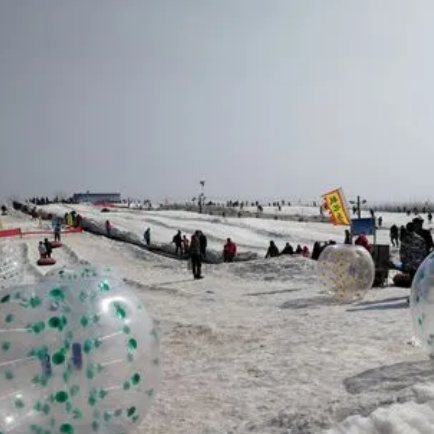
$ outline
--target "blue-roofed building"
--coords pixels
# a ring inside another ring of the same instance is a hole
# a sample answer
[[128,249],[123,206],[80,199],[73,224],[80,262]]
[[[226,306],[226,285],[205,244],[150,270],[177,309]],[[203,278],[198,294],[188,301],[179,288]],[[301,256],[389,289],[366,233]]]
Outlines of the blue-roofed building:
[[74,202],[81,203],[85,202],[86,203],[117,203],[121,202],[121,193],[97,193],[87,192],[85,193],[74,193],[73,198]]

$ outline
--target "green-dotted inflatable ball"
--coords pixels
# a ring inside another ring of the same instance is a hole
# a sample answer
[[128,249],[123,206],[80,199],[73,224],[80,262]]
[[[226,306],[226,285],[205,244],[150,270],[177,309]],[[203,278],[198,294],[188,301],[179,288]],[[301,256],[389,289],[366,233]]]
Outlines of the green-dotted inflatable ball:
[[115,277],[109,270],[90,267],[82,267],[70,270],[62,270],[39,284],[15,287],[4,290],[0,295],[0,427],[0,433],[41,434],[126,434],[139,424],[151,405],[159,380],[159,352],[158,337],[152,320],[138,297],[122,280]]

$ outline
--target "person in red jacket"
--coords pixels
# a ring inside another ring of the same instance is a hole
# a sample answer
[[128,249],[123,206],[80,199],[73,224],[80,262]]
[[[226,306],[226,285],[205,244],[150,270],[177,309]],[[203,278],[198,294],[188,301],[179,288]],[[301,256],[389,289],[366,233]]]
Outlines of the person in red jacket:
[[232,262],[235,256],[236,256],[237,250],[236,244],[229,238],[228,238],[223,250],[223,258],[224,262]]
[[370,245],[367,236],[363,233],[358,236],[358,237],[355,241],[354,245],[358,245],[363,247],[370,252]]

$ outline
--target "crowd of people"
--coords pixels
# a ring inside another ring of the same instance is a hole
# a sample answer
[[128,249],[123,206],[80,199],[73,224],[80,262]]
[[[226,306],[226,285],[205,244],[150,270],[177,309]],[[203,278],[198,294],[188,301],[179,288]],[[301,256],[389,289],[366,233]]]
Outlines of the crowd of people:
[[[392,225],[390,229],[390,241],[392,246],[399,249],[400,264],[391,266],[413,278],[419,266],[430,252],[434,250],[434,244],[431,232],[423,227],[424,220],[418,216],[405,226]],[[171,240],[174,247],[174,254],[180,257],[188,258],[191,270],[195,279],[202,279],[202,264],[207,258],[207,247],[208,243],[206,235],[198,229],[190,237],[178,230]],[[311,251],[308,246],[298,244],[295,248],[287,241],[281,251],[275,241],[271,240],[266,251],[265,258],[273,258],[284,255],[299,255],[314,260],[318,260],[323,250],[330,245],[337,244],[333,239],[325,242],[316,241]],[[372,247],[367,236],[363,233],[354,238],[350,231],[346,229],[343,244],[352,244],[360,246],[372,253]],[[235,261],[238,254],[238,247],[233,239],[227,238],[222,248],[222,254],[223,262],[228,263]],[[143,236],[145,244],[149,246],[151,242],[151,228],[146,228]],[[111,234],[111,224],[107,219],[106,224],[107,235]],[[379,216],[377,228],[381,227],[383,221]]]
[[[64,222],[61,218],[54,218],[52,222],[54,241],[52,242],[46,238],[38,243],[38,248],[40,259],[51,259],[52,252],[54,247],[58,247],[61,242],[61,234],[62,226]],[[65,218],[65,222],[69,220]]]
[[416,217],[404,227],[405,226],[400,227],[398,238],[396,236],[396,229],[391,229],[390,236],[392,242],[392,234],[393,236],[393,240],[392,245],[399,247],[399,253],[401,264],[398,268],[409,276],[411,280],[412,280],[417,270],[426,257],[434,250],[434,243],[431,231],[423,227],[424,221],[421,217]]
[[[174,254],[179,257],[188,258],[194,278],[198,279],[202,278],[202,262],[207,259],[207,247],[208,243],[206,235],[202,231],[198,230],[193,233],[190,238],[185,233],[184,235],[179,229],[172,239],[172,243],[174,246]],[[288,241],[285,245],[281,252],[274,241],[270,241],[265,258],[272,258],[283,255],[301,255],[305,257],[311,257],[311,253],[308,247],[299,245],[295,249]],[[222,257],[224,263],[231,263],[236,259],[238,252],[238,248],[236,243],[231,238],[227,238],[222,248]],[[151,233],[150,228],[146,228],[143,237],[146,244],[150,246],[150,241]]]
[[196,230],[190,238],[190,239],[179,230],[172,238],[172,242],[175,246],[175,255],[183,257],[184,256],[189,257],[189,259],[193,275],[195,279],[202,279],[202,262],[207,258],[207,245],[208,243],[206,235],[200,230]]

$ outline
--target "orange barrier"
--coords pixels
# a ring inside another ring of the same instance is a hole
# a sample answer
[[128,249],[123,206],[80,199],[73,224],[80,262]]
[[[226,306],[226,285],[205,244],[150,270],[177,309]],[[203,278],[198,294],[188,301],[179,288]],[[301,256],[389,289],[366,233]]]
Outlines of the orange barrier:
[[0,238],[8,237],[21,236],[22,236],[22,233],[21,228],[16,228],[14,229],[8,229],[0,230]]

